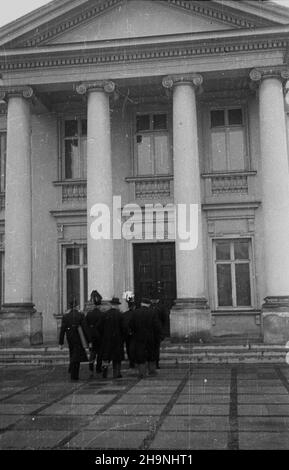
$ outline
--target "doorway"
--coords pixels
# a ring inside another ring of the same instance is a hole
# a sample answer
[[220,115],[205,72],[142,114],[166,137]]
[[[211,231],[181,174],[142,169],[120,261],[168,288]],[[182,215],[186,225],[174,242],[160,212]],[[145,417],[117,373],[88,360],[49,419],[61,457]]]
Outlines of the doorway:
[[173,302],[176,298],[176,277],[175,254],[175,242],[165,242],[163,243],[146,243],[134,244],[133,248],[134,270],[134,284],[135,294],[139,297],[146,297],[152,299],[161,299],[165,301],[169,308],[172,306]]

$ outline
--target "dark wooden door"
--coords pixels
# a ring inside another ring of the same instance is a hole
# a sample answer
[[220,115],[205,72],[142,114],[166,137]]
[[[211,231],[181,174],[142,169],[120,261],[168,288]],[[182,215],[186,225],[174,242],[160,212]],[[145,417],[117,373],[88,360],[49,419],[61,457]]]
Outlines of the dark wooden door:
[[175,244],[170,242],[165,243],[156,243],[134,244],[134,283],[135,295],[142,297],[147,297],[151,299],[155,299],[160,298],[164,300],[169,304],[172,304],[176,297],[176,278],[175,255]]

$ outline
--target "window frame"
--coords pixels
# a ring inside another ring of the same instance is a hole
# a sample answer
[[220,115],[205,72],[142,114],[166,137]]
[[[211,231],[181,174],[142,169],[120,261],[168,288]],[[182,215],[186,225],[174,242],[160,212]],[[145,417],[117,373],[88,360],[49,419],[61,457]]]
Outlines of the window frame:
[[[82,156],[81,153],[81,142],[83,138],[81,130],[82,128],[82,121],[85,120],[87,121],[87,115],[83,113],[79,114],[66,114],[60,117],[60,125],[59,123],[60,131],[60,159],[61,157],[60,166],[60,176],[61,181],[84,181],[87,179],[86,174],[82,177],[80,176],[78,177],[66,178],[65,171],[66,162],[65,147],[65,142],[69,140],[73,140],[74,139],[78,141],[79,159],[82,166],[86,159],[86,169],[87,167],[87,154]],[[65,121],[77,120],[77,128],[78,132],[76,137],[65,137]],[[86,139],[87,141],[87,134]],[[80,171],[81,174],[81,168]]]
[[[156,108],[150,107],[144,107],[134,111],[133,116],[133,176],[140,178],[155,178],[167,176],[172,176],[173,172],[173,154],[171,113],[169,109]],[[153,148],[153,152],[151,149],[152,173],[143,174],[139,174],[138,162],[138,158],[137,137],[140,134],[150,136],[153,143],[151,146]],[[167,136],[168,149],[169,153],[169,169],[168,173],[156,173],[156,166],[155,141],[154,136],[159,136],[163,135]],[[154,130],[152,126],[153,120],[153,115],[160,115],[165,113],[167,120],[167,129],[158,129]],[[150,129],[137,131],[137,115],[150,115]]]
[[[250,171],[251,165],[249,151],[250,148],[249,143],[249,125],[247,104],[243,102],[231,102],[221,103],[212,104],[207,105],[205,114],[206,118],[206,126],[205,124],[207,139],[205,135],[205,146],[208,157],[207,162],[208,167],[207,172],[217,174],[232,173],[241,173]],[[244,167],[241,169],[231,169],[231,162],[229,148],[229,137],[230,129],[235,129],[243,129],[244,153],[243,159],[244,163]],[[212,129],[216,129],[216,133],[221,132],[225,134],[226,153],[225,157],[226,161],[226,169],[214,170],[213,154],[212,149]],[[242,109],[242,125],[228,125],[228,112],[233,109]],[[225,115],[225,125],[212,127],[211,124],[211,111],[220,111],[224,109]]]
[[[249,236],[239,237],[241,236],[229,236],[225,237],[214,237],[212,240],[213,246],[212,254],[213,252],[213,277],[214,299],[215,307],[216,311],[246,311],[255,310],[256,306],[256,292],[254,280],[255,280],[253,239]],[[218,291],[217,264],[229,264],[231,267],[232,301],[233,306],[219,306]],[[245,306],[237,306],[236,283],[236,274],[235,265],[237,264],[249,264],[250,295],[251,297],[251,305]],[[248,246],[249,250],[249,260],[235,260],[235,255],[233,258],[234,246],[234,242],[239,240],[248,240],[249,244]],[[216,260],[216,247],[218,241],[230,241],[230,260]],[[232,269],[233,265],[235,269]]]
[[[88,299],[88,293],[86,293],[87,299],[84,298],[85,295],[84,290],[84,269],[86,268],[88,274],[88,259],[86,265],[84,262],[84,248],[88,249],[87,248],[87,243],[66,243],[61,245],[61,256],[62,260],[61,279],[61,292],[62,296],[61,303],[62,312],[66,313],[69,309],[67,295],[67,269],[79,269],[80,271],[79,281],[80,303],[79,307],[82,312]],[[71,265],[66,265],[66,250],[69,248],[79,248],[79,264]]]
[[[5,130],[0,129],[0,193],[5,193],[6,181],[6,172],[7,152],[7,131]],[[5,145],[4,155],[3,156],[2,149],[2,143],[4,139]]]

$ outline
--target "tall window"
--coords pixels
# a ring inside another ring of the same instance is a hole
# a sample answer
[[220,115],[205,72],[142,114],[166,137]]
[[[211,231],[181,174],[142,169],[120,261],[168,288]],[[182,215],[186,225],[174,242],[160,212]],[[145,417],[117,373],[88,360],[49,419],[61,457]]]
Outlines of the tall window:
[[5,177],[6,171],[6,152],[7,140],[7,136],[6,132],[0,132],[0,192],[5,192],[5,185],[6,175]]
[[5,257],[4,251],[0,251],[0,304],[1,306],[4,302],[4,255]]
[[246,169],[246,137],[244,121],[244,112],[242,108],[238,107],[231,108],[217,109],[211,109],[210,114],[211,150],[211,159],[212,171],[220,172],[223,171],[240,171]]
[[252,306],[252,267],[251,244],[249,239],[235,239],[231,240],[217,240],[214,245],[215,263],[216,292],[217,302],[217,307],[221,308],[225,308],[229,307],[234,308],[247,308]]
[[75,244],[71,246],[67,246],[63,248],[63,308],[65,312],[69,307],[69,303],[72,298],[77,298],[77,304],[82,311],[87,300],[87,249],[86,245],[77,245]]
[[168,123],[168,117],[166,113],[148,113],[144,114],[136,114],[136,174],[139,176],[150,176],[171,174],[172,170],[171,159],[171,153],[169,140]]
[[64,179],[86,179],[87,151],[87,119],[76,118],[74,119],[68,119],[63,122],[63,134],[64,138],[63,147],[63,175]]

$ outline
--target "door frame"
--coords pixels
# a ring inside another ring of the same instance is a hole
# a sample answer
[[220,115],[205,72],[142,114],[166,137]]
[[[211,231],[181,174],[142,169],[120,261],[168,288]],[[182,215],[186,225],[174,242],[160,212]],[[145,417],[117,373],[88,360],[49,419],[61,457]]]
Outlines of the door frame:
[[[154,245],[167,243],[174,244],[174,249],[175,247],[175,241],[169,240],[155,240],[157,241],[149,240],[134,240],[130,243],[129,252],[129,259],[130,257],[129,264],[130,276],[129,276],[131,280],[131,287],[134,293],[135,292],[135,288],[134,269],[134,245],[143,245],[147,244]],[[175,260],[175,273],[177,272],[176,269],[176,257]],[[177,278],[176,280],[176,293],[177,291]]]

